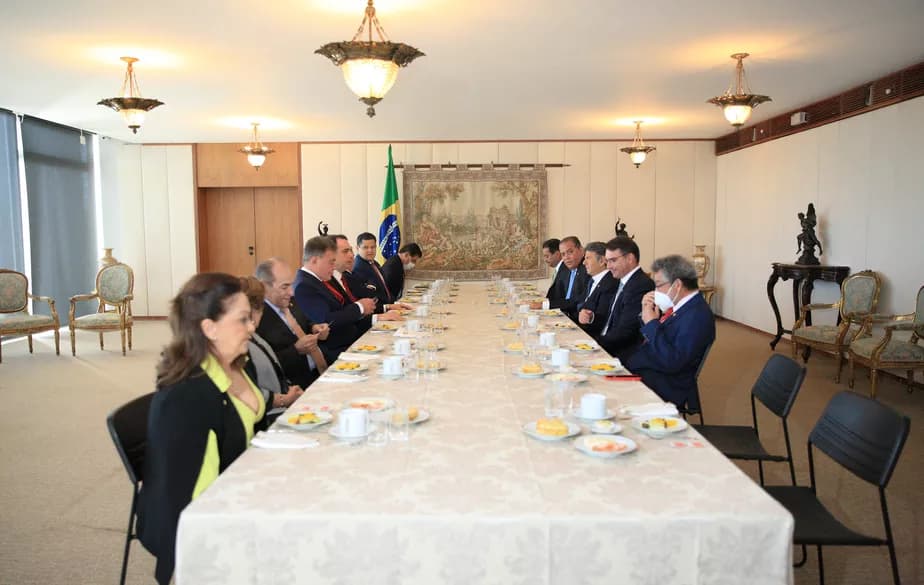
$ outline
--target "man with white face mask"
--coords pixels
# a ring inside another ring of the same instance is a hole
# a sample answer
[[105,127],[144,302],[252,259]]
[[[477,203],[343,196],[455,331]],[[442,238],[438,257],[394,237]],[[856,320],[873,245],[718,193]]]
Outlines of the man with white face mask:
[[715,339],[715,322],[711,310],[698,290],[697,274],[691,262],[677,254],[657,259],[652,266],[655,289],[642,298],[641,331],[645,341],[629,359],[626,365],[633,372],[641,376],[644,383],[651,388],[662,398],[682,408],[697,397],[696,372],[708,348]]
[[398,253],[387,260],[382,267],[383,274],[388,287],[395,296],[395,300],[398,300],[403,294],[405,274],[413,269],[422,256],[422,251],[419,245],[415,243],[409,243],[399,249]]

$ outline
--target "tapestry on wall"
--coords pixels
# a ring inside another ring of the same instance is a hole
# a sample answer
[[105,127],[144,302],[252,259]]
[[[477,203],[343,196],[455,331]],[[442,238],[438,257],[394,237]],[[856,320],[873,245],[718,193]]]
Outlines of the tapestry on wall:
[[443,170],[438,167],[431,170],[405,170],[403,179],[405,212],[403,242],[417,242],[423,250],[423,256],[414,272],[416,278],[488,279],[495,274],[512,278],[544,278],[547,273],[541,257],[541,241],[545,231],[547,207],[547,173],[543,166],[521,170],[513,165],[507,169],[495,169],[489,166],[478,169]]

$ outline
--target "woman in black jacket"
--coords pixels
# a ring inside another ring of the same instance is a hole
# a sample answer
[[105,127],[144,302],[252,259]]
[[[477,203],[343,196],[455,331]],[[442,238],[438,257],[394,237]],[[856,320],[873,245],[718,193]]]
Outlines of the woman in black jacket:
[[245,450],[257,427],[262,427],[266,409],[263,396],[255,384],[255,374],[246,357],[250,337],[254,330],[250,305],[237,277],[218,273],[202,273],[191,278],[172,301],[169,319],[173,335],[157,368],[157,389],[151,406],[138,523],[139,540],[157,559],[156,580],[163,585],[169,583],[174,567],[177,524],[181,511],[200,494]]

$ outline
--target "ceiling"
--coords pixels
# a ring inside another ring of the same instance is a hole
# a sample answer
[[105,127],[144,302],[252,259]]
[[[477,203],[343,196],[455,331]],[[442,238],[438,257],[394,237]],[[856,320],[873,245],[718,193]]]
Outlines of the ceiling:
[[[645,138],[714,138],[731,131],[718,108],[704,101],[724,91],[733,76],[732,52],[751,52],[745,64],[752,91],[774,98],[756,109],[752,121],[766,119],[924,60],[924,0],[743,0],[738,8],[726,0],[569,0],[377,0],[378,17],[391,39],[413,45],[427,54],[403,70],[372,120],[344,83],[339,69],[313,51],[326,42],[350,39],[361,21],[365,0],[163,0],[147,3],[114,4],[107,0],[19,0],[4,6],[0,35],[7,49],[0,54],[0,107],[134,142],[247,142],[249,121],[263,120],[261,135],[267,141],[343,141],[603,139],[631,138],[633,118],[650,120],[643,128]],[[121,55],[139,56],[136,72],[143,95],[166,103],[151,113],[137,136],[124,127],[120,116],[95,102],[118,95],[124,72]]]

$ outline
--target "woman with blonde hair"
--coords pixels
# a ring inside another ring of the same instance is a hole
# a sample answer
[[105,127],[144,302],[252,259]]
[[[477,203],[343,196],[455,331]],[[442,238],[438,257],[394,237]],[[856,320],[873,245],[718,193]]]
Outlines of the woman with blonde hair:
[[157,557],[155,576],[159,584],[169,583],[174,568],[176,531],[181,510],[198,496],[246,449],[258,426],[262,428],[266,410],[263,395],[255,384],[255,371],[247,358],[248,342],[254,331],[250,304],[237,277],[219,273],[204,273],[193,276],[181,289],[171,304],[169,321],[174,336],[164,350],[157,371],[157,388],[149,414],[145,463],[137,529],[141,543]]

